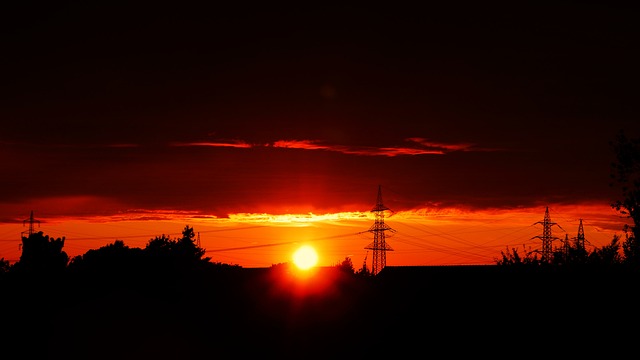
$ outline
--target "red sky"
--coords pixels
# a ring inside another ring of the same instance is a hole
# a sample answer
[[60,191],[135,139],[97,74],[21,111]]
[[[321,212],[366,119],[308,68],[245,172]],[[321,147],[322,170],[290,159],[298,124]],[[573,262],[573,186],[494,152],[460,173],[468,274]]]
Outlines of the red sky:
[[[619,5],[566,3],[552,6],[474,5],[403,7],[354,6],[343,4],[313,9],[285,6],[254,7],[170,5],[56,4],[35,7],[23,2],[4,11],[0,39],[3,50],[0,113],[3,125],[0,135],[0,257],[15,259],[24,220],[32,209],[45,234],[66,237],[65,251],[75,255],[120,237],[131,246],[142,246],[149,238],[166,232],[178,235],[185,224],[192,224],[214,260],[260,267],[287,260],[292,246],[306,238],[324,249],[329,265],[350,255],[359,268],[371,240],[355,234],[369,228],[372,219],[362,218],[375,203],[378,185],[382,186],[385,204],[396,212],[387,222],[398,231],[388,240],[396,252],[388,255],[388,264],[489,263],[507,245],[520,246],[542,231],[530,225],[542,219],[545,207],[572,238],[581,217],[594,244],[606,244],[625,222],[609,206],[621,192],[609,186],[610,163],[615,159],[609,143],[621,129],[632,137],[640,136],[637,105],[638,85],[637,9]],[[316,218],[284,231],[277,215],[332,217],[333,229],[326,230]],[[239,214],[271,214],[257,226]],[[347,214],[362,219],[353,224]]]

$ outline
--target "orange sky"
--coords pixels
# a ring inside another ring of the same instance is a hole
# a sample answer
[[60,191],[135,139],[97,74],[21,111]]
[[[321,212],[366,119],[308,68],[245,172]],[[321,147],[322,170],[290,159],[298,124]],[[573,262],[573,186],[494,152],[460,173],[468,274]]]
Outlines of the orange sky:
[[0,257],[16,261],[23,223],[32,209],[46,235],[66,238],[65,250],[71,257],[120,239],[134,248],[163,233],[178,236],[185,225],[193,226],[212,260],[257,268],[287,261],[299,243],[309,242],[319,249],[321,266],[334,264],[349,256],[359,269],[372,238],[366,231],[374,220],[364,215],[375,205],[376,191],[381,186],[385,205],[396,212],[387,221],[396,231],[388,240],[387,265],[492,263],[507,246],[537,248],[542,229],[531,224],[541,220],[548,205],[553,219],[565,230],[553,229],[559,237],[576,236],[579,218],[583,219],[587,241],[596,246],[608,243],[624,224],[608,205],[622,197],[621,187],[610,186],[614,153],[611,143],[622,130],[631,138],[640,137],[637,97],[639,47],[632,46],[640,36],[634,11],[605,4],[524,5],[423,3],[379,6],[341,3],[336,7],[245,6],[234,4],[141,4],[63,3],[40,8],[14,1],[7,9],[1,32],[0,101]]
[[[225,218],[207,218],[165,213],[156,216],[175,216],[175,220],[130,221],[126,216],[80,220],[62,219],[41,219],[34,212],[35,229],[53,237],[66,237],[64,250],[71,257],[84,254],[87,250],[96,249],[119,239],[130,247],[144,247],[151,238],[164,234],[177,238],[186,225],[193,227],[212,261],[239,265],[245,267],[268,267],[274,264],[291,261],[293,252],[303,244],[312,245],[319,254],[319,266],[336,265],[348,256],[356,269],[361,268],[366,255],[369,269],[373,254],[364,249],[373,239],[372,233],[367,231],[375,219],[370,211],[348,213],[271,215],[267,214],[235,214]],[[384,220],[395,232],[386,232],[386,241],[394,250],[387,253],[387,265],[494,264],[501,251],[510,248],[533,250],[540,249],[540,240],[534,237],[542,234],[542,225],[535,223],[543,219],[545,207],[506,210],[467,211],[458,209],[428,209],[388,213]],[[567,234],[570,240],[577,236],[579,219],[582,219],[588,249],[608,244],[615,234],[621,235],[624,220],[607,204],[575,206],[549,206],[550,218],[558,225],[552,227],[553,235],[564,240]],[[28,230],[28,224],[0,224],[0,257],[13,261],[19,259],[20,233]],[[560,246],[560,241],[555,241],[554,246]]]

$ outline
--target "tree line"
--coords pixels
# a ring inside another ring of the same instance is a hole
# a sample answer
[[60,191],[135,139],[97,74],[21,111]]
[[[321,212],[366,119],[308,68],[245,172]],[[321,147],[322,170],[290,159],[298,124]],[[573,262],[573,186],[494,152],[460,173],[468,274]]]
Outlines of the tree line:
[[[171,273],[190,272],[212,268],[223,269],[239,269],[241,265],[218,262],[212,262],[210,257],[205,257],[206,250],[195,243],[196,234],[193,227],[186,225],[180,237],[173,238],[163,234],[150,239],[143,248],[127,246],[123,240],[118,240],[97,249],[88,250],[85,254],[70,258],[63,249],[65,237],[54,238],[39,231],[22,237],[22,253],[20,259],[12,265],[4,259],[0,259],[0,274],[35,275],[62,275],[63,272],[108,275],[117,275],[139,271],[169,274]],[[356,272],[350,258],[346,257],[343,261],[333,266],[345,272],[364,275],[369,274],[366,266]],[[287,267],[288,263],[272,264],[275,269],[281,269]]]

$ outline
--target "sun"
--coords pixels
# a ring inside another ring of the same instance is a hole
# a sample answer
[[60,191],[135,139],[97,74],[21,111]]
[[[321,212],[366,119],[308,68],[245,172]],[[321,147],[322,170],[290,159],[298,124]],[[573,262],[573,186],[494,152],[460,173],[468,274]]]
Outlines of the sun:
[[299,269],[304,270],[310,269],[316,265],[318,260],[318,255],[314,248],[308,245],[303,245],[294,252],[293,257],[293,262]]

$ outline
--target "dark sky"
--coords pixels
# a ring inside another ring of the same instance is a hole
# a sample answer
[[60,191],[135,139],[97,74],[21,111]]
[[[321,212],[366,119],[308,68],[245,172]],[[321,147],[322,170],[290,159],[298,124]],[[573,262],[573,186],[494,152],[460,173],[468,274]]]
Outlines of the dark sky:
[[398,210],[434,204],[485,207],[529,206],[541,203],[609,202],[618,193],[609,187],[609,163],[614,159],[609,143],[620,129],[630,136],[640,136],[638,101],[639,28],[637,8],[601,2],[558,2],[552,6],[495,3],[409,6],[401,4],[241,4],[235,5],[149,2],[65,3],[40,4],[25,2],[4,6],[1,17],[0,168],[0,197],[4,216],[25,214],[21,203],[73,197],[94,198],[65,216],[138,209],[198,210],[222,216],[236,212],[339,211],[368,209],[374,202],[378,184],[389,190],[388,199]]

